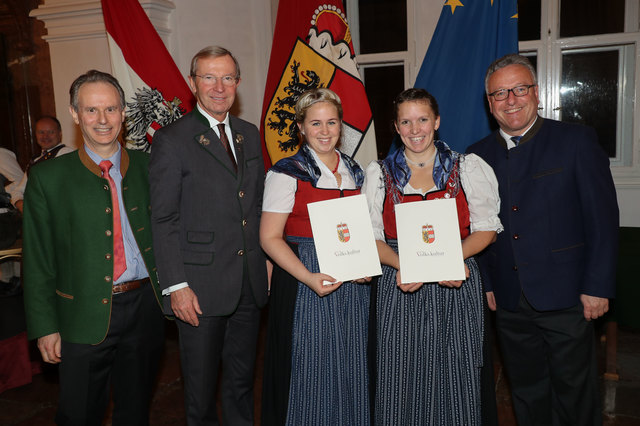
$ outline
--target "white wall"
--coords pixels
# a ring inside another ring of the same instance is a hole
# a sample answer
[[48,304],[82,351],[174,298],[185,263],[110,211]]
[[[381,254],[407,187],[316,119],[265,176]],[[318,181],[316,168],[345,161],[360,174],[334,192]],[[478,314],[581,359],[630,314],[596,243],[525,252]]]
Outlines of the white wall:
[[183,75],[188,75],[190,60],[197,51],[208,45],[220,45],[230,50],[236,57],[240,65],[242,77],[234,113],[257,125],[260,118],[272,37],[271,4],[270,0],[175,0],[176,9],[172,15],[173,31],[170,38],[171,54]]

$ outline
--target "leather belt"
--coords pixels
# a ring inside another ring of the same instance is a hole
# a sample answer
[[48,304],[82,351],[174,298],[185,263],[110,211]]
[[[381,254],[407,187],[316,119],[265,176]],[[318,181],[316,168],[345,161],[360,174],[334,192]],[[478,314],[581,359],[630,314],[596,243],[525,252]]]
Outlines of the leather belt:
[[119,284],[113,285],[112,293],[115,294],[125,293],[126,292],[137,289],[146,284],[151,280],[148,277],[143,279],[124,282]]

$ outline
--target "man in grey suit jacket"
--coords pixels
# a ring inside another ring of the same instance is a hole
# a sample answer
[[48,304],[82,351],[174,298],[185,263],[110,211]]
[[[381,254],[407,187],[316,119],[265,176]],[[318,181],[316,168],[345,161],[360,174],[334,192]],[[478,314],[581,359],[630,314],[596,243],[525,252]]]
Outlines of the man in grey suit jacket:
[[234,102],[240,78],[240,71],[237,61],[228,50],[220,47],[206,47],[192,58],[189,82],[197,101],[197,107],[182,118],[156,132],[153,141],[150,168],[152,228],[160,285],[163,290],[165,313],[177,316],[182,370],[184,379],[186,416],[188,425],[217,425],[216,394],[219,364],[223,365],[221,392],[223,423],[227,425],[253,425],[253,379],[260,309],[267,302],[267,278],[265,257],[259,245],[259,222],[264,176],[264,171],[259,132],[255,126],[228,113]]

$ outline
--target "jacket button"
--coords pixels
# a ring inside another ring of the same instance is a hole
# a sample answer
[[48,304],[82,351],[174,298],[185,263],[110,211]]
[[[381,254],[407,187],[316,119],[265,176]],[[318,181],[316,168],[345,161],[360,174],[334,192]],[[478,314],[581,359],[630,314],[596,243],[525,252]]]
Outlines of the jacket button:
[[110,260],[112,257],[113,256],[109,253],[108,252],[105,256],[105,259]]
[[106,230],[105,232],[106,236],[110,236],[112,235],[112,231],[110,230]]
[[109,190],[109,186],[108,185],[104,185],[103,188],[104,190],[108,191]]
[[110,211],[112,211],[110,207],[107,207],[105,210],[105,212],[108,214],[112,212]]
[[110,282],[112,278],[110,277],[112,276],[105,276],[104,278],[105,282]]
[[109,303],[109,300],[107,298],[103,298],[101,302],[105,305]]
[[513,237],[514,240],[518,240],[519,238],[519,234],[514,234]]
[[238,250],[237,255],[242,256],[244,255],[244,250]]
[[518,266],[516,265],[514,265],[512,269],[515,271],[518,271]]
[[513,205],[512,207],[512,211],[516,212],[516,211],[520,210],[519,209],[517,205]]
[[241,190],[241,191],[238,192],[238,196],[241,198],[243,198],[245,196],[245,192]]
[[243,227],[247,225],[247,220],[245,219],[242,220],[242,225]]

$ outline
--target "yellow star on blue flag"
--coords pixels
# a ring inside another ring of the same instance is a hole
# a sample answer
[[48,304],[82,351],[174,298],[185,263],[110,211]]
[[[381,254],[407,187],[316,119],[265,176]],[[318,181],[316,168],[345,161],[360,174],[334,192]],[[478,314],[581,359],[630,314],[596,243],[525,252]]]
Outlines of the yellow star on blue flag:
[[445,4],[445,6],[450,6],[451,8],[451,14],[453,15],[455,12],[456,7],[461,6],[465,6],[459,1],[461,0],[447,0]]
[[487,135],[491,131],[489,114],[485,99],[484,80],[486,69],[494,60],[506,54],[518,52],[517,19],[517,0],[445,0],[439,20],[414,86],[425,89],[435,96],[439,106],[441,118],[438,136],[456,151],[464,152],[467,146]]

